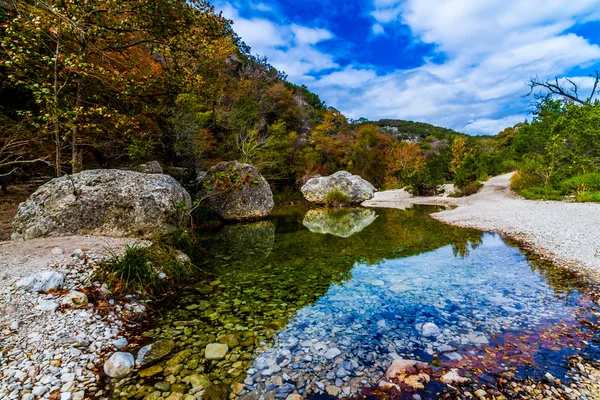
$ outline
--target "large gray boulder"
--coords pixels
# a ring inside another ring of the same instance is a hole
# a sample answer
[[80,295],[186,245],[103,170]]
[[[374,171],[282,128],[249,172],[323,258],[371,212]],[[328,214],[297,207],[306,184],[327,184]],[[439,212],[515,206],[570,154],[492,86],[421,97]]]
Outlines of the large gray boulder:
[[118,237],[134,236],[150,238],[167,233],[189,222],[188,211],[191,207],[191,199],[186,190],[171,176],[159,174],[146,174],[132,171],[112,170],[89,170],[73,175],[56,178],[40,187],[21,205],[13,221],[13,240],[25,240],[39,237],[76,235],[85,234]]
[[372,184],[357,175],[353,175],[346,171],[340,171],[328,176],[323,177],[319,176],[310,179],[302,186],[301,191],[308,202],[319,204],[325,204],[327,194],[335,190],[339,191],[347,196],[350,204],[359,204],[374,197],[375,188]]
[[269,184],[254,166],[234,161],[220,163],[207,171],[206,175],[200,177],[202,188],[199,196],[207,198],[210,206],[219,216],[227,220],[238,221],[259,219],[268,216],[274,206],[273,196]]

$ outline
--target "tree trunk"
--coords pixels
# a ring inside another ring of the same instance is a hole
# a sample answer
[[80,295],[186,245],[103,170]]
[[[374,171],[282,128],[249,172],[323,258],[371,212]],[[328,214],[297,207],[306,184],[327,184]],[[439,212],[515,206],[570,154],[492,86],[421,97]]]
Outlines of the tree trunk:
[[[80,126],[83,125],[81,119],[81,108],[83,104],[83,99],[85,80],[85,73],[81,71],[76,83],[76,99],[75,106],[76,114],[74,126],[72,132],[72,173],[74,174],[83,171],[83,151]],[[81,26],[80,27],[79,54],[79,62],[85,64],[87,57],[87,50],[88,45],[86,33],[87,31],[87,18],[84,18]],[[87,0],[83,2],[87,5]]]
[[55,153],[55,173],[56,177],[60,177],[62,174],[61,165],[62,167],[61,141],[60,128],[60,124],[58,120],[58,73],[58,63],[60,48],[60,24],[59,26],[57,36],[54,69],[54,103],[53,107],[54,111],[53,119],[54,127]]

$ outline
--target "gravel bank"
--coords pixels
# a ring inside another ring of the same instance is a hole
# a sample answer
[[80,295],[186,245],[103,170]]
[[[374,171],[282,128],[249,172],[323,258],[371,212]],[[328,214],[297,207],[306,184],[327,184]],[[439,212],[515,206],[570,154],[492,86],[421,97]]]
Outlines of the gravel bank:
[[506,174],[489,179],[480,192],[474,195],[464,198],[435,197],[431,198],[414,197],[402,190],[380,192],[371,200],[362,204],[371,207],[405,208],[415,204],[449,205],[457,208],[433,214],[434,218],[449,224],[502,233],[525,244],[541,256],[560,266],[569,268],[584,274],[596,283],[600,282],[600,205],[589,203],[574,203],[550,201],[531,201],[520,198],[510,191],[510,178],[513,174]]
[[[26,242],[6,242],[0,244],[0,332],[0,399],[45,399],[80,400],[95,397],[102,399],[106,395],[100,387],[101,371],[105,356],[127,345],[127,341],[120,336],[125,330],[124,321],[134,319],[145,311],[145,306],[131,297],[122,302],[110,299],[110,293],[95,285],[91,280],[95,266],[106,257],[108,249],[117,253],[123,250],[125,244],[134,240],[88,237],[39,239]],[[15,279],[26,276],[39,276],[41,272],[60,277],[61,284],[39,292],[28,287],[15,284]],[[80,300],[76,304],[67,301],[74,294]]]

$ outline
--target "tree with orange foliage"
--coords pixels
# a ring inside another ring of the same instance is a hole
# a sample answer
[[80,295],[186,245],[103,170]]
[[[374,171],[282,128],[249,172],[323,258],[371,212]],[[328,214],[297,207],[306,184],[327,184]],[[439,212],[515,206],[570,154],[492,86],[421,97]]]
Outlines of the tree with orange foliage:
[[421,170],[426,165],[426,159],[422,156],[420,147],[416,143],[403,141],[395,144],[388,152],[386,163],[387,167],[385,175],[385,184],[387,188],[401,187],[405,186],[411,178]]

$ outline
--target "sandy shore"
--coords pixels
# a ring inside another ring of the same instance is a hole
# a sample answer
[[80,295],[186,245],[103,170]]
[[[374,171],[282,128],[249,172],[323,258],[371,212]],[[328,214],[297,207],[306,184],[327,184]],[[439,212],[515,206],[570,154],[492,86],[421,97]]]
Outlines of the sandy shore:
[[374,207],[405,208],[415,204],[447,205],[457,207],[450,210],[432,214],[435,219],[454,225],[501,233],[521,242],[544,258],[549,259],[557,265],[575,270],[584,274],[595,282],[600,284],[600,204],[586,203],[574,203],[551,201],[531,201],[520,198],[510,191],[510,178],[513,174],[506,174],[492,178],[485,183],[481,191],[474,195],[463,198],[437,197],[414,197],[403,190],[398,190],[378,192],[374,198],[362,205]]

